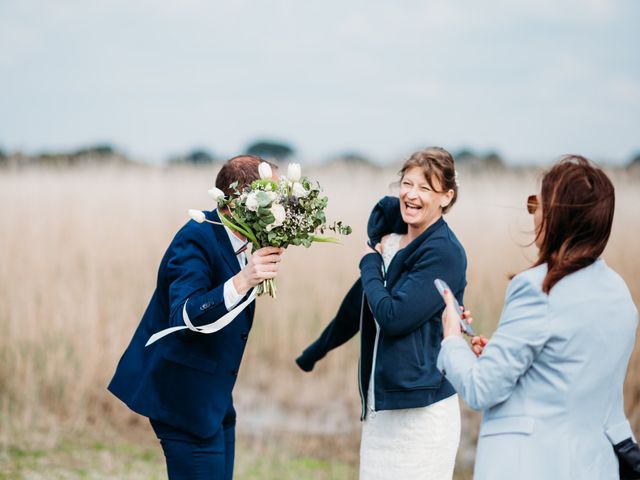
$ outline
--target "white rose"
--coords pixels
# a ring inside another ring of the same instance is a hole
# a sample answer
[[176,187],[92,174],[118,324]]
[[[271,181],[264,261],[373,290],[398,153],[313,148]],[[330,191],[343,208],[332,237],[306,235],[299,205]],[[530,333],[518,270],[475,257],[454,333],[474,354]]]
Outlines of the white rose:
[[280,204],[275,203],[271,206],[270,210],[274,217],[274,222],[267,226],[267,231],[269,231],[276,227],[280,226],[284,223],[286,216],[286,212],[284,207]]
[[195,221],[199,223],[203,223],[205,221],[206,217],[203,211],[193,209],[189,209],[188,212],[189,216]]
[[208,190],[208,195],[213,199],[216,204],[220,201],[218,200],[224,199],[225,195],[224,192],[219,189],[215,187],[212,188]]
[[301,169],[300,164],[296,163],[292,163],[288,165],[287,176],[288,179],[294,182],[298,182],[300,180],[301,176]]
[[308,193],[300,182],[295,182],[292,187],[292,191],[293,195],[299,198],[303,198],[307,196],[309,194]]
[[261,179],[271,179],[272,177],[272,171],[271,167],[268,163],[264,162],[261,162],[259,166],[259,174]]
[[252,192],[247,195],[247,197],[245,203],[246,208],[251,211],[257,211],[259,205],[258,203],[257,196],[256,192]]

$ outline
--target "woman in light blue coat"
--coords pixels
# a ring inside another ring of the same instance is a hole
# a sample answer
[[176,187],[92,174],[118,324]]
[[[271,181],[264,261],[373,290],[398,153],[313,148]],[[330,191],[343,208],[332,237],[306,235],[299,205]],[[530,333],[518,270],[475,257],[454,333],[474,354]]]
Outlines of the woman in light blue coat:
[[515,276],[508,286],[504,309],[497,329],[490,342],[475,337],[472,350],[462,338],[450,295],[446,295],[447,309],[443,315],[444,338],[438,360],[438,367],[471,409],[485,410],[479,436],[474,478],[478,480],[620,479],[619,466],[613,447],[634,437],[623,409],[623,382],[635,341],[638,313],[625,282],[600,257],[609,238],[614,210],[614,189],[606,174],[582,157],[565,158],[544,175],[540,194],[529,197],[528,207],[534,218],[539,258],[533,267]]

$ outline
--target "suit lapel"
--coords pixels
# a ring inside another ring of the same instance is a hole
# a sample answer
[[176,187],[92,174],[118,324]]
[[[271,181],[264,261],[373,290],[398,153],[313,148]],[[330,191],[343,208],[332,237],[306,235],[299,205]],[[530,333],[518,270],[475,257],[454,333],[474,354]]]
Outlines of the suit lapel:
[[[231,269],[234,275],[240,271],[240,266],[227,233],[226,228],[221,225],[216,225],[210,224],[216,236],[220,249],[220,251],[224,260]],[[221,222],[217,212],[217,211],[206,212],[212,221]]]
[[[240,266],[227,232],[224,226],[211,224],[210,225],[214,231],[216,238],[218,242],[220,251],[224,260],[231,269],[234,275],[240,272]],[[206,212],[207,218],[213,221],[220,222],[219,214],[215,211]],[[250,319],[252,319],[255,311],[255,306],[256,302],[254,301],[247,307],[250,313]]]

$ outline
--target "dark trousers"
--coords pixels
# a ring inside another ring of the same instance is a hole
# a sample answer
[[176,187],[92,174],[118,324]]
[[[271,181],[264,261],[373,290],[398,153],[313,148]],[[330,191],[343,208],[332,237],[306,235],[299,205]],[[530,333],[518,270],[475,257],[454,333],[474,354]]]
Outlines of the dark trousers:
[[151,420],[151,424],[161,444],[165,455],[169,480],[231,480],[233,476],[233,471],[235,447],[235,414],[233,420],[225,418],[225,422],[214,436],[207,438],[200,438],[161,422]]

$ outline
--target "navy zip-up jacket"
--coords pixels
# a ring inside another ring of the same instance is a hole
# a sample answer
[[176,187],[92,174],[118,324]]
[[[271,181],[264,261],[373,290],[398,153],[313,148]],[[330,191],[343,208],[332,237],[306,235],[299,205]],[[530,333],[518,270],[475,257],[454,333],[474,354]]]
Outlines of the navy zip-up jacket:
[[[395,255],[384,276],[382,255],[373,252],[364,256],[360,263],[361,276],[347,293],[335,317],[315,342],[308,347],[296,361],[303,370],[308,371],[332,349],[340,346],[360,331],[361,335],[361,350],[359,370],[360,390],[364,414],[366,410],[367,393],[373,365],[376,331],[375,320],[380,327],[374,376],[375,411],[423,407],[453,395],[454,389],[438,370],[436,364],[442,338],[441,314],[444,309],[444,303],[433,283],[435,278],[446,280],[461,305],[466,284],[465,274],[467,263],[464,249],[442,217],[423,233]],[[384,197],[374,208],[368,223],[368,234],[371,245],[376,245],[384,235],[391,233],[407,233],[407,226],[401,219],[399,199],[395,197]]]

